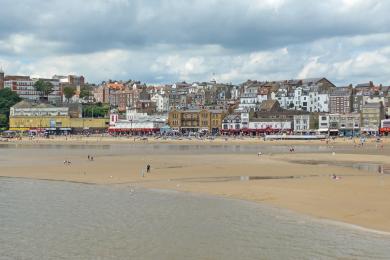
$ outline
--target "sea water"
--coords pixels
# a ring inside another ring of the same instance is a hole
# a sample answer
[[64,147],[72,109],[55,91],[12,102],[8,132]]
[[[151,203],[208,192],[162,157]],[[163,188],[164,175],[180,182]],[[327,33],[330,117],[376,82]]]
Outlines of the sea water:
[[127,186],[93,185],[63,182],[5,178],[0,178],[0,259],[336,259],[390,259],[390,236],[295,214],[288,211],[245,201],[169,191],[150,190]]

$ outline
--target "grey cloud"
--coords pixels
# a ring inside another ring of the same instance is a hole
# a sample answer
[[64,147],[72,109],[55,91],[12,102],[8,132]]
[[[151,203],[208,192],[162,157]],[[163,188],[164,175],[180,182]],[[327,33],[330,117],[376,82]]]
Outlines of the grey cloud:
[[[345,1],[341,0],[314,1],[310,0],[197,0],[183,1],[167,0],[163,1],[121,0],[52,0],[48,1],[28,0],[2,0],[0,10],[0,66],[5,64],[12,73],[50,74],[54,71],[58,73],[84,73],[92,82],[112,78],[126,79],[130,78],[144,80],[148,82],[170,82],[182,79],[189,80],[208,80],[214,77],[220,80],[236,82],[252,78],[265,80],[291,78],[301,75],[314,76],[326,76],[340,84],[363,80],[367,77],[373,77],[383,82],[388,82],[384,75],[389,72],[382,65],[390,59],[389,54],[385,51],[390,41],[390,1],[370,0]],[[361,65],[361,60],[369,61],[370,66]]]
[[94,1],[62,0],[42,1],[26,0],[20,1],[4,0],[0,14],[0,31],[2,37],[14,33],[32,33],[45,40],[64,42],[63,46],[58,51],[66,53],[87,53],[112,48],[131,48],[159,43],[172,44],[217,44],[231,49],[252,50],[275,48],[282,46],[307,42],[323,38],[388,32],[390,19],[386,11],[390,9],[390,2],[370,1],[361,8],[353,8],[348,12],[338,11],[340,1],[287,1],[276,9],[269,7],[262,8],[260,3],[268,1],[258,1],[259,8],[254,7],[256,1],[245,0],[240,2],[219,0],[209,1],[154,1],[128,0]]

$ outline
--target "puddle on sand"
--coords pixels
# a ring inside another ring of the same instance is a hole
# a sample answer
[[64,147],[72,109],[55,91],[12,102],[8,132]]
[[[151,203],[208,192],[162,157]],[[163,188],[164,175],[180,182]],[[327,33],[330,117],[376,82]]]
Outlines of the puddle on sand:
[[[316,177],[325,176],[327,175],[315,174],[310,175],[299,175],[277,176],[232,176],[210,177],[181,178],[171,179],[171,181],[190,182],[206,183],[211,182],[220,182],[243,181],[270,180],[285,179],[297,179],[311,177]],[[343,161],[335,162],[322,161],[302,160],[291,161],[291,162],[300,164],[311,165],[337,166],[343,167],[347,167],[357,169],[363,171],[382,174],[390,174],[390,165],[379,164],[375,163],[357,162],[347,162]]]
[[366,162],[356,162],[336,161],[334,162],[324,161],[301,160],[290,161],[294,163],[310,165],[316,165],[335,166],[348,167],[364,171],[383,174],[390,174],[390,165]]
[[313,175],[309,175],[311,176],[232,176],[212,177],[203,177],[189,178],[185,178],[171,179],[171,181],[192,182],[220,182],[239,181],[245,181],[262,180],[266,180],[285,179],[289,179],[307,177],[313,177]]

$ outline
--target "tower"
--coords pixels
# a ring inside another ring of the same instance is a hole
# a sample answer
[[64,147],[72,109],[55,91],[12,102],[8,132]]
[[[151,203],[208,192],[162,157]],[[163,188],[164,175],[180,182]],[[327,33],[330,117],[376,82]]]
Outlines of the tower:
[[0,90],[4,89],[4,72],[0,67]]

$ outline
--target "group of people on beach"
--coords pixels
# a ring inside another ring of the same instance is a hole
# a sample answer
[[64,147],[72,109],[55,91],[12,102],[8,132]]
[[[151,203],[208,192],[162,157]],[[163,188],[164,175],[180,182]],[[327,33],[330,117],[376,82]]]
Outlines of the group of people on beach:
[[69,160],[65,160],[64,163],[64,165],[69,165],[67,166],[71,165],[71,161]]
[[88,154],[88,159],[89,161],[93,161],[94,159],[94,157],[89,155]]

